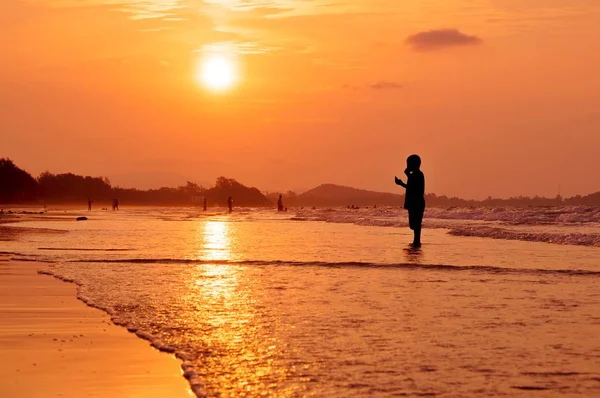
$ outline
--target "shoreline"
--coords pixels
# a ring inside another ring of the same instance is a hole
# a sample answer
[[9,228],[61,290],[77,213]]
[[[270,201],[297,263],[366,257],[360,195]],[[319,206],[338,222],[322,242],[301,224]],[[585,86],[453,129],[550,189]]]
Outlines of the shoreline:
[[63,282],[49,275],[38,274],[39,264],[34,263],[10,261],[0,258],[0,349],[2,356],[0,363],[0,396],[7,398],[27,397],[38,398],[59,396],[69,398],[86,396],[99,397],[138,397],[148,398],[171,397],[194,397],[188,382],[184,377],[180,360],[154,348],[147,342],[110,321],[110,316],[103,311],[88,306],[77,298],[76,285]]

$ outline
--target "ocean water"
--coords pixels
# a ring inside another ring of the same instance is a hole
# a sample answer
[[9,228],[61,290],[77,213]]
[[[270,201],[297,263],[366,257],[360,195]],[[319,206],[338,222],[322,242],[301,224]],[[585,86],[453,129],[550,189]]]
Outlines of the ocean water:
[[109,312],[116,324],[123,325],[158,348],[177,355],[197,396],[315,396],[322,397],[389,396],[600,396],[600,209],[590,208],[508,209],[427,209],[422,249],[413,251],[406,246],[411,239],[403,210],[389,208],[352,210],[344,209],[301,210],[287,213],[259,210],[202,213],[196,209],[136,208],[112,212],[92,212],[87,222],[74,222],[75,216],[89,214],[70,211],[52,211],[43,219],[1,227],[3,257],[39,262],[40,271],[78,284],[80,300]]

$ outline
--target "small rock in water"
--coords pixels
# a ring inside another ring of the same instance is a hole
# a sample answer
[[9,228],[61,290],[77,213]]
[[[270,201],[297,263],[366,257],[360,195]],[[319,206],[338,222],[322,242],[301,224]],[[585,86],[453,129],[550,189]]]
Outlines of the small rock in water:
[[82,217],[77,217],[76,220],[79,221],[83,221],[88,220],[88,218],[84,216],[80,216]]

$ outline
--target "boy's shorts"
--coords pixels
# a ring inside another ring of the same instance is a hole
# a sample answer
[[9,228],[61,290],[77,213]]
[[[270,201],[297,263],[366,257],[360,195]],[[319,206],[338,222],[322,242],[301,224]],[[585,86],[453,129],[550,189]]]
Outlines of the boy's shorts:
[[409,216],[409,226],[411,230],[419,229],[421,228],[424,211],[420,210],[409,210],[408,214]]

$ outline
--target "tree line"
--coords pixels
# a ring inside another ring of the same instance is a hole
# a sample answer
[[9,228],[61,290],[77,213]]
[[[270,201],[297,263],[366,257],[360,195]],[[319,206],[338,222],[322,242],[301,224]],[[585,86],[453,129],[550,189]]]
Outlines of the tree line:
[[[15,165],[13,161],[3,157],[0,161],[0,202],[5,204],[28,203],[50,204],[55,203],[86,203],[88,199],[98,202],[110,203],[115,197],[123,204],[152,205],[176,205],[180,206],[201,205],[205,197],[209,206],[226,206],[228,197],[232,196],[236,206],[249,206],[253,207],[270,206],[277,202],[280,193],[272,193],[265,196],[256,188],[247,187],[233,179],[222,177],[217,179],[214,187],[206,188],[189,181],[185,185],[174,188],[165,187],[157,189],[142,190],[131,188],[113,187],[109,179],[105,177],[82,176],[71,173],[55,174],[45,171],[36,178]],[[367,206],[379,205],[388,206],[402,205],[403,195],[372,192],[345,187],[323,185],[308,192],[299,195],[290,191],[282,194],[286,207],[315,206],[344,206],[348,205]],[[470,200],[442,195],[426,194],[427,206],[445,207],[474,207],[481,206],[496,207],[551,206],[600,206],[600,191],[584,196],[578,195],[568,198],[557,196],[553,198],[535,197],[488,198],[484,200]],[[334,190],[334,194],[327,196],[327,192]]]
[[272,206],[271,202],[256,188],[247,187],[233,179],[222,177],[217,179],[214,187],[205,188],[188,181],[186,185],[173,188],[165,187],[157,189],[142,190],[130,188],[113,187],[109,179],[105,177],[82,176],[71,173],[54,174],[49,172],[44,172],[35,178],[25,171],[16,166],[12,160],[4,158],[0,160],[0,203],[38,203],[42,204],[63,203],[87,203],[88,198],[97,203],[109,203],[116,198],[122,203],[142,205],[180,205],[187,206],[202,203],[206,197],[209,206],[226,206],[228,197],[232,196],[237,206]]

